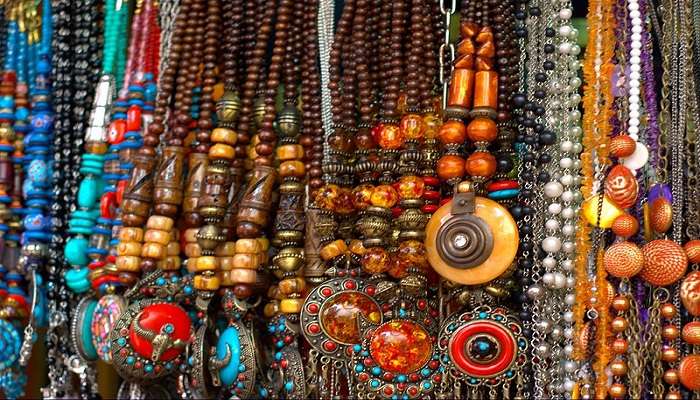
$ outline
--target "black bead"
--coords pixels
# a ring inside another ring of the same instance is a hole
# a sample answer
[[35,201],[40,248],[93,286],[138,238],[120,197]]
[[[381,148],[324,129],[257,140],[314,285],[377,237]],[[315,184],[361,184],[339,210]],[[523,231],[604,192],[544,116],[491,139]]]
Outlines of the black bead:
[[542,183],[546,183],[549,182],[550,178],[550,174],[548,172],[544,171],[543,171],[538,174],[538,182]]
[[554,37],[555,35],[555,30],[553,28],[549,27],[548,26],[545,30],[545,35],[548,37]]
[[516,19],[521,20],[525,20],[527,16],[525,12],[522,10],[517,10],[514,15]]
[[544,126],[545,125],[537,123],[533,128],[533,129],[536,133],[540,133],[544,131]]
[[531,215],[531,216],[535,214],[535,210],[531,207],[527,205],[523,207],[523,209],[526,215]]
[[514,166],[514,165],[513,161],[511,157],[507,155],[500,155],[497,159],[497,169],[499,172],[506,173],[510,171],[511,171]]
[[526,152],[528,153],[524,153],[522,156],[523,161],[528,162],[533,162],[535,159],[535,154],[530,152]]
[[533,244],[529,242],[522,242],[520,246],[522,251],[524,252],[527,251],[527,252],[532,251],[533,247]]
[[[525,141],[525,143],[529,145],[533,145],[536,143],[537,139],[533,136],[526,136]],[[527,127],[528,125],[526,124],[522,124]]]
[[553,44],[552,44],[549,43],[544,45],[544,49],[545,53],[551,54],[552,53],[555,51],[555,48]]
[[555,63],[549,60],[548,60],[543,63],[543,68],[546,70],[554,70],[555,66]]
[[537,116],[543,116],[545,113],[545,108],[541,106],[537,105],[533,111]]
[[538,99],[544,99],[546,96],[546,92],[543,90],[542,90],[539,89],[534,92],[534,97]]
[[541,72],[539,72],[535,74],[535,80],[540,83],[546,82],[547,78],[547,75]]
[[516,36],[519,38],[526,38],[527,36],[527,30],[523,28],[517,28],[515,31]]
[[528,128],[532,128],[535,124],[535,123],[534,119],[526,117],[523,121],[523,125]]
[[521,108],[525,105],[527,101],[527,97],[524,94],[520,93],[514,93],[512,97],[512,102],[514,107]]
[[531,7],[529,10],[530,15],[536,17],[541,15],[541,11],[539,7]]
[[531,234],[532,232],[532,226],[528,224],[523,224],[520,230],[520,232],[523,234]]
[[542,132],[539,136],[539,141],[544,145],[553,145],[556,139],[556,135],[554,132],[550,131],[544,131],[546,132]]
[[548,164],[552,159],[551,155],[550,155],[546,153],[542,153],[539,158],[538,161],[540,165]]
[[512,207],[511,206],[510,212],[512,216],[516,219],[518,219],[522,218],[524,214],[522,206],[516,205]]

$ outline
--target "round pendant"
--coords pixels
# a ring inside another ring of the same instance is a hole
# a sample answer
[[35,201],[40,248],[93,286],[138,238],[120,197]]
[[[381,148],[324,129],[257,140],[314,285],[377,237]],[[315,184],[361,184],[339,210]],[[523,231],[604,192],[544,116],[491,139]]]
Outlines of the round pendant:
[[309,343],[322,354],[338,359],[351,356],[352,346],[361,342],[362,338],[360,328],[361,319],[373,324],[379,324],[382,320],[381,308],[373,297],[377,289],[375,285],[358,279],[348,278],[338,278],[326,282],[312,290],[307,297],[301,313],[302,333]]
[[9,322],[3,319],[0,319],[0,372],[12,366],[17,360],[19,356],[22,340],[16,327]]
[[254,390],[255,382],[255,374],[257,361],[255,353],[255,348],[252,337],[244,325],[237,321],[233,321],[220,333],[215,347],[211,347],[208,365],[214,386],[230,387],[239,398],[248,398]]
[[111,351],[110,334],[116,322],[126,308],[126,304],[123,298],[117,295],[105,295],[98,300],[94,308],[91,319],[90,330],[92,337],[92,343],[100,359],[106,362],[111,362],[112,356]]
[[117,320],[110,336],[113,364],[118,373],[125,379],[143,380],[157,378],[174,372],[182,362],[182,356],[186,347],[193,335],[191,321],[186,311],[177,305],[153,299],[140,301],[128,307]]
[[444,322],[438,341],[439,347],[443,354],[442,361],[447,371],[455,378],[464,380],[468,385],[497,385],[515,377],[515,371],[526,362],[527,341],[522,335],[522,327],[515,317],[508,314],[506,309],[483,306],[471,311],[453,315]]
[[448,280],[467,285],[483,284],[496,278],[508,269],[516,256],[519,238],[516,223],[506,208],[494,201],[483,197],[475,197],[473,201],[474,209],[471,213],[453,214],[453,200],[440,207],[432,216],[426,227],[426,238],[425,243],[429,262],[435,271]]
[[90,297],[86,297],[79,302],[71,324],[71,334],[73,345],[78,355],[86,361],[94,361],[99,357],[93,342],[92,323],[94,316],[94,311],[97,305],[97,301]]

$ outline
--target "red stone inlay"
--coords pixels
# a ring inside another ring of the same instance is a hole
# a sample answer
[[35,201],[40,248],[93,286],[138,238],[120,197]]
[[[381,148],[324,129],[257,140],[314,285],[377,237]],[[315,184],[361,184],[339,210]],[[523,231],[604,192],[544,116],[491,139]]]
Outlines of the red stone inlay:
[[432,345],[430,336],[422,326],[411,321],[397,320],[382,325],[376,329],[370,343],[370,353],[379,366],[384,370],[400,374],[406,374],[420,369],[430,358],[432,351]]
[[[479,320],[467,324],[461,327],[453,334],[449,348],[449,355],[457,368],[470,376],[481,378],[488,378],[505,372],[515,360],[517,353],[517,345],[515,339],[511,333],[501,325],[494,322]],[[498,355],[488,363],[480,363],[470,357],[468,353],[467,344],[470,338],[482,334],[489,335],[497,341],[500,348]]]
[[[141,327],[152,332],[157,335],[161,333],[161,329],[167,324],[173,325],[173,330],[169,337],[174,341],[178,339],[187,342],[190,338],[191,323],[189,317],[181,307],[171,304],[154,304],[144,308],[137,319]],[[129,334],[130,342],[133,348],[138,354],[147,359],[151,359],[153,348],[152,343],[146,338],[141,336],[136,333],[134,327],[137,322],[135,319],[131,325]],[[179,354],[183,352],[184,348],[179,348],[169,347],[160,357],[160,361],[167,361],[176,358]]]

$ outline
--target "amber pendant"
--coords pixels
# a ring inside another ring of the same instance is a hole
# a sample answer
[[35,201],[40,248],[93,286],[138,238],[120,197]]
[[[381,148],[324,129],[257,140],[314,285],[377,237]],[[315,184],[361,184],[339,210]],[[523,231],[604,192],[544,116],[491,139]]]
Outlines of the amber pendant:
[[454,314],[443,323],[438,342],[438,346],[441,354],[446,354],[441,359],[446,371],[452,378],[460,380],[471,386],[497,386],[514,378],[517,372],[527,361],[527,354],[528,342],[522,334],[522,327],[519,321],[504,308],[492,308],[488,306],[482,306],[467,312]]

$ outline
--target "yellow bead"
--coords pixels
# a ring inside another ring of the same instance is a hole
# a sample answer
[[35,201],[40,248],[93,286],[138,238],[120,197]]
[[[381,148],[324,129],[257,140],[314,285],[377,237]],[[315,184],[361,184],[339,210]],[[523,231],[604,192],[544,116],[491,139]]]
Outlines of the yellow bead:
[[145,234],[145,242],[150,242],[165,245],[169,243],[171,236],[171,231],[167,231],[152,229],[148,229]]
[[174,225],[174,220],[168,217],[156,215],[154,215],[148,218],[146,227],[149,229],[155,229],[165,231],[171,231]]
[[233,159],[234,155],[235,155],[235,151],[233,147],[227,144],[218,143],[214,145],[209,149],[209,157],[212,159]]
[[157,243],[145,243],[142,248],[141,256],[144,258],[149,258],[159,260],[163,259],[166,255],[166,251],[165,246]]
[[344,253],[347,249],[347,246],[343,240],[338,239],[338,240],[332,242],[323,247],[320,251],[320,257],[325,261],[331,260],[339,255]]
[[258,254],[242,253],[241,254],[237,254],[233,256],[233,264],[234,268],[241,269],[249,269],[256,270],[260,264],[260,259]]
[[265,237],[260,237],[262,238],[257,238],[257,240],[260,244],[261,246],[261,250],[259,251],[267,252],[267,251],[269,248],[270,244],[269,239]]
[[190,243],[196,243],[197,241],[197,237],[199,230],[199,229],[194,228],[196,229],[186,229],[184,232],[184,236],[185,242]]
[[232,257],[219,257],[219,269],[223,271],[230,271],[230,270],[234,269],[234,258]]
[[306,281],[302,278],[296,277],[292,278],[284,279],[279,282],[279,289],[281,293],[285,295],[289,295],[295,293],[299,293],[303,292],[306,287]]
[[220,257],[231,256],[232,256],[236,253],[235,248],[235,242],[225,242],[221,244],[215,249],[215,254]]
[[257,274],[256,270],[250,269],[235,269],[230,272],[230,280],[235,284],[239,283],[248,284],[252,284],[256,282],[257,278]]
[[257,253],[262,251],[262,247],[258,239],[239,239],[235,244],[235,253]]
[[180,244],[176,241],[172,241],[167,244],[166,251],[168,256],[178,256],[180,253]]
[[624,214],[624,211],[618,207],[615,203],[613,203],[607,195],[604,195],[600,215],[598,215],[600,195],[596,194],[585,200],[582,205],[584,216],[589,224],[593,226],[597,226],[603,228],[610,228],[616,218]]
[[122,242],[142,242],[144,236],[143,229],[139,228],[129,227],[123,227],[119,232],[119,240]]
[[179,270],[182,262],[179,256],[168,256],[161,262],[160,267],[162,269],[166,271],[172,271]]
[[218,127],[212,130],[210,140],[214,143],[221,143],[231,145],[235,145],[237,141],[237,133],[231,129]]
[[116,260],[116,266],[119,271],[130,272],[139,272],[140,268],[141,258],[134,256],[119,256]]
[[265,318],[270,318],[276,315],[279,311],[279,302],[275,301],[273,301],[266,304],[265,305],[263,310]]
[[141,244],[136,242],[120,242],[117,247],[117,256],[141,256]]
[[214,256],[203,256],[198,258],[197,257],[196,271],[215,271],[218,267],[218,259]]
[[216,275],[196,275],[194,278],[194,287],[199,290],[203,290],[212,291],[216,290],[220,287],[221,279]]
[[188,258],[197,257],[201,256],[201,247],[196,243],[189,243],[185,245],[184,253]]
[[279,146],[276,150],[279,161],[299,160],[303,158],[304,154],[303,147],[297,144],[290,144],[286,145]]
[[295,314],[300,312],[303,304],[303,299],[285,299],[280,302],[280,311],[287,314]]

